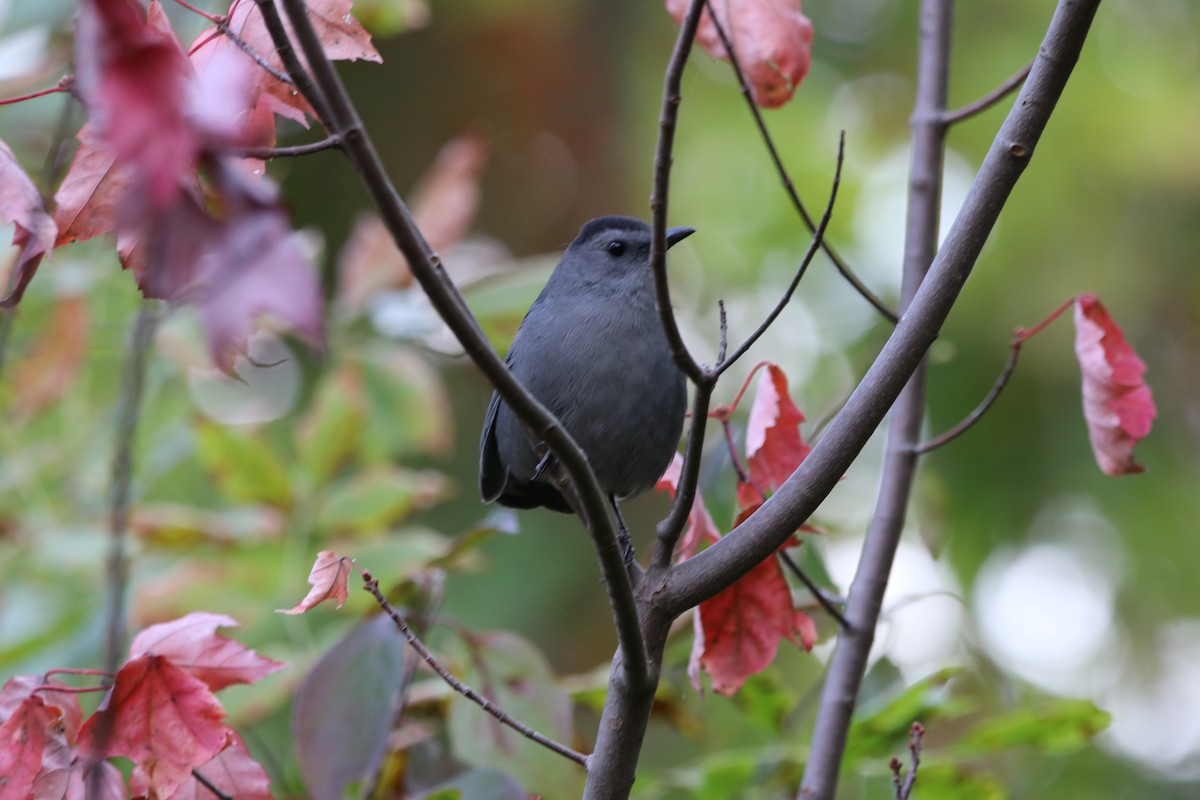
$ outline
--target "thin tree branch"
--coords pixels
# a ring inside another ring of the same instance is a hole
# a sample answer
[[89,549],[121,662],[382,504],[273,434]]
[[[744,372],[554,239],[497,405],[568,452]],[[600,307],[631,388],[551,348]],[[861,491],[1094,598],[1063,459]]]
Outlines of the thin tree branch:
[[650,204],[652,212],[650,263],[654,275],[657,307],[670,349],[680,370],[696,385],[713,382],[715,378],[693,358],[684,343],[672,310],[666,264],[666,226],[672,153],[681,95],[682,75],[692,48],[700,17],[704,9],[705,0],[693,0],[682,23],[665,75],[658,141],[654,162],[654,181]]
[[829,198],[820,222],[815,231],[809,246],[790,284],[775,306],[759,326],[728,358],[724,359],[715,367],[714,372],[719,376],[743,356],[774,322],[789,302],[799,283],[820,247],[831,218],[839,187],[844,155],[844,132],[839,138],[839,143],[836,167]]
[[230,155],[241,158],[246,158],[268,160],[278,158],[296,157],[303,156],[327,150],[341,148],[342,143],[339,137],[334,134],[319,141],[298,145],[278,147],[244,148],[230,151]]
[[223,791],[197,769],[193,769],[192,772],[193,777],[219,800],[234,800],[233,796],[228,794]]
[[[619,644],[624,655],[623,666],[631,683],[640,687],[648,684],[649,672],[637,608],[609,504],[582,450],[556,418],[526,390],[494,351],[437,257],[416,225],[391,181],[312,25],[302,0],[284,0],[284,7],[329,110],[325,123],[343,142],[343,152],[359,174],[381,213],[381,217],[433,306],[462,345],[465,352],[492,383],[512,412],[549,448],[573,480],[585,512],[583,522],[593,538],[615,622]],[[277,48],[291,47],[281,26],[272,36]],[[270,6],[269,0],[257,0],[263,8]]]
[[1023,340],[1016,337],[1010,342],[1010,353],[1002,371],[985,399],[966,417],[952,428],[940,435],[915,445],[912,450],[916,454],[921,455],[931,452],[952,441],[974,426],[992,406],[1008,383],[1015,369]]
[[386,598],[379,588],[378,580],[368,571],[363,571],[363,589],[372,594],[380,608],[388,615],[409,644],[434,672],[457,693],[475,703],[501,723],[540,745],[581,765],[586,765],[586,756],[542,734],[514,718],[490,700],[459,680],[444,667],[411,629],[402,615]]
[[842,613],[830,598],[825,590],[814,582],[801,570],[799,566],[791,556],[781,549],[777,555],[790,572],[806,586],[817,602],[827,613],[837,621],[842,629],[846,629],[851,626]]
[[[278,56],[284,67],[285,73],[280,79],[295,86],[311,107],[327,129],[331,129],[332,118],[328,103],[322,89],[317,86],[312,76],[301,62],[297,54],[280,16],[275,0],[254,0],[259,9]],[[276,77],[279,73],[263,61],[247,46],[244,50],[271,74]],[[237,43],[237,37],[227,30],[227,34]],[[327,60],[322,49],[321,56],[322,60]]]
[[[869,524],[858,569],[848,595],[846,615],[851,625],[839,635],[823,687],[800,797],[834,798],[852,713],[874,639],[883,598],[905,522],[918,461],[913,445],[919,440],[924,411],[926,362],[920,361],[891,411],[882,479],[875,510]],[[916,95],[911,122],[913,137],[900,311],[904,316],[924,281],[937,252],[945,144],[947,127],[942,120],[948,93],[953,0],[921,0]]]
[[[122,376],[122,389],[118,404],[118,413],[109,502],[109,548],[107,563],[104,663],[104,671],[115,675],[121,663],[127,636],[125,614],[126,593],[128,588],[127,533],[133,466],[133,452],[143,393],[148,359],[159,316],[158,304],[154,301],[142,300],[133,323]],[[85,774],[89,775],[87,782],[87,797],[98,797],[102,776],[94,767],[102,760],[98,755],[89,756]],[[101,744],[94,750],[97,755],[103,752],[112,732],[112,715],[101,715],[96,733],[97,740]]]
[[0,106],[12,105],[52,94],[67,92],[68,93],[72,92],[75,81],[75,75],[67,75],[62,78],[54,86],[23,95],[9,98],[0,99]]
[[737,537],[726,537],[661,576],[661,585],[648,585],[643,591],[653,592],[664,613],[678,615],[716,594],[773,553],[812,513],[846,471],[917,368],[950,311],[1009,195],[1029,162],[1075,64],[1100,0],[1060,0],[1028,80],[997,134],[922,286],[861,382],[799,468],[740,529]]
[[691,414],[692,418],[685,447],[683,463],[674,501],[666,518],[659,523],[656,529],[656,541],[650,564],[651,570],[664,571],[668,569],[676,546],[685,526],[695,500],[698,482],[709,408],[715,384],[703,383],[696,386]]
[[[716,15],[711,9],[711,2],[706,0],[715,29],[728,55],[740,89],[790,201],[812,234],[816,235],[816,227],[812,217],[801,199],[776,147],[760,110],[754,100],[751,89],[742,69],[733,44]],[[864,284],[824,237],[818,237],[821,247],[846,281],[883,316],[894,324],[897,320],[897,314]]]
[[961,122],[986,110],[1020,87],[1027,77],[1033,65],[1032,61],[1009,78],[993,91],[974,102],[960,108],[944,112],[941,117],[944,124],[951,125]]

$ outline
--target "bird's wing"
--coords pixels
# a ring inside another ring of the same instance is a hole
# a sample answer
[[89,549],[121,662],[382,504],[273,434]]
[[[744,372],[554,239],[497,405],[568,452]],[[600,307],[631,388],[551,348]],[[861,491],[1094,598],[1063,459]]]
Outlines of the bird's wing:
[[494,502],[504,493],[509,477],[507,467],[501,462],[496,437],[496,424],[501,402],[500,395],[493,391],[484,422],[480,443],[480,464],[479,479],[481,496],[484,502]]

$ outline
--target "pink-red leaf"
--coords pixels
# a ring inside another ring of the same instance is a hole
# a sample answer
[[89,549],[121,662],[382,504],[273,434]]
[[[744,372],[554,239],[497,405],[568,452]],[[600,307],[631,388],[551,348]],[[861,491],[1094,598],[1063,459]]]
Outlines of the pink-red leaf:
[[63,728],[61,710],[48,704],[36,693],[26,697],[0,726],[0,800],[21,800],[36,796],[60,795],[66,790],[70,761],[69,751]]
[[775,491],[790,476],[811,451],[811,446],[802,438],[799,427],[805,418],[789,396],[787,379],[781,368],[774,364],[768,364],[761,376],[749,417],[746,434],[746,455],[751,477],[755,485],[763,491]]
[[1084,414],[1094,455],[1102,471],[1111,476],[1141,472],[1145,468],[1134,461],[1133,446],[1149,433],[1157,413],[1150,389],[1143,380],[1145,365],[1128,343],[1122,332],[1095,295],[1088,293],[1075,298],[1074,318],[1076,329],[1075,349],[1082,370],[1082,389]]
[[157,0],[152,2],[147,16],[137,0],[84,0],[78,18],[76,42],[77,88],[89,110],[91,124],[119,162],[133,166],[153,205],[163,207],[173,200],[185,175],[194,170],[200,141],[187,115],[193,72]]
[[815,625],[808,616],[794,609],[789,587],[776,558],[771,556],[722,592],[700,604],[696,612],[696,635],[689,664],[689,673],[699,691],[699,669],[709,674],[714,690],[725,695],[733,695],[748,678],[768,666],[774,659],[780,639],[786,639],[809,650],[816,641]]
[[[369,35],[351,14],[351,0],[309,0],[305,5],[327,55],[331,60],[364,60],[378,62],[382,59],[371,43]],[[282,81],[256,64],[250,95],[250,106],[256,108],[269,108],[275,113],[307,126],[307,115],[313,113],[308,103],[292,84]],[[227,27],[277,72],[283,72],[283,67],[257,4],[246,0],[234,3]],[[237,54],[248,63],[252,63],[250,58],[228,38],[211,27],[199,35],[191,47],[193,63],[198,71],[206,70],[209,61],[222,51]],[[290,31],[290,25],[285,17],[285,26]]]
[[83,724],[79,738],[80,752],[96,758],[127,757],[146,772],[151,786],[159,797],[168,797],[190,777],[191,770],[206,763],[227,746],[233,731],[222,722],[225,712],[207,685],[163,656],[144,655],[126,662],[118,673],[113,687],[99,710]]
[[54,244],[57,230],[54,221],[45,211],[39,192],[7,145],[0,140],[0,217],[15,226],[13,244],[20,248],[14,269],[16,275],[11,293],[0,301],[0,307],[10,307],[18,303],[44,256]]
[[[716,542],[721,535],[705,505],[701,493],[697,490],[688,518],[688,523],[678,547],[678,561],[686,560],[696,553],[701,544],[710,544]],[[667,491],[672,499],[675,497],[681,475],[683,460],[677,452],[671,463],[655,485],[656,491]]]
[[42,698],[46,705],[55,708],[61,713],[64,732],[69,742],[74,742],[82,721],[82,710],[76,694],[64,691],[56,691],[44,687],[61,686],[65,688],[65,684],[53,677],[44,680],[42,676],[15,676],[5,683],[0,690],[0,724],[8,719],[27,698],[35,695]]
[[[88,759],[76,754],[72,762],[68,785],[65,795],[57,795],[43,800],[126,800],[129,796],[123,776],[116,766],[106,761],[97,762],[91,769],[87,769]],[[94,770],[101,772],[97,780],[92,780]]]
[[291,609],[278,609],[277,614],[298,615],[327,600],[335,600],[340,609],[348,597],[348,578],[351,568],[351,560],[338,556],[333,550],[320,551],[309,575],[308,581],[312,588],[303,600]]
[[[731,42],[755,103],[764,108],[779,107],[788,101],[809,70],[813,32],[812,24],[802,12],[799,0],[718,0],[709,6],[716,10],[718,20]],[[728,60],[728,55],[707,9],[703,12],[695,41],[714,58]],[[666,0],[666,9],[677,22],[682,21],[690,5],[689,0]]]
[[282,668],[284,664],[259,655],[255,651],[236,641],[216,635],[216,629],[223,627],[237,627],[237,621],[228,616],[202,612],[194,612],[176,620],[147,627],[136,636],[130,648],[130,659],[151,654],[168,658],[171,662],[207,684],[213,692],[237,683],[252,683]]
[[[252,758],[241,737],[236,732],[230,731],[230,744],[210,761],[196,769],[209,782],[230,797],[240,800],[271,800],[268,776],[262,766]],[[169,800],[213,800],[214,792],[190,774],[188,779],[170,796]],[[148,774],[140,767],[134,769],[130,783],[131,794],[135,797],[149,796],[150,784]]]

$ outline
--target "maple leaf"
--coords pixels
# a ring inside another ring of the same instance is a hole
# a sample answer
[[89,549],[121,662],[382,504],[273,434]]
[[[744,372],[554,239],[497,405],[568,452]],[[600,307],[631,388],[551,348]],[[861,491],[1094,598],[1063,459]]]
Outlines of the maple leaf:
[[14,676],[0,688],[0,722],[6,721],[29,696],[38,696],[49,706],[55,708],[60,712],[63,729],[68,741],[74,741],[82,722],[82,710],[76,694],[65,691],[55,691],[45,687],[60,686],[66,688],[65,684],[53,677],[46,679],[41,676],[26,676]]
[[[776,108],[787,102],[806,75],[811,64],[812,24],[802,12],[799,0],[716,0],[711,5],[732,45],[755,103],[764,108]],[[728,53],[707,9],[702,14],[695,41],[715,59],[728,60]],[[690,4],[689,0],[666,0],[667,12],[679,23],[686,15]]]
[[339,609],[348,598],[348,578],[351,568],[351,560],[340,556],[331,550],[319,551],[307,581],[312,587],[307,595],[297,605],[290,609],[276,609],[277,613],[289,615],[298,615],[327,600],[335,600]]
[[152,0],[147,14],[136,0],[84,0],[79,13],[76,36],[76,86],[89,111],[89,121],[117,160],[133,167],[147,191],[150,202],[159,207],[169,204],[178,192],[182,176],[194,170],[200,144],[198,135],[187,116],[193,71],[157,0]]
[[44,701],[38,694],[30,694],[24,698],[9,717],[0,726],[0,797],[4,800],[35,797],[61,796],[66,789],[70,762],[70,757],[60,710]]
[[228,616],[199,611],[172,621],[148,626],[135,637],[130,648],[130,659],[152,654],[168,658],[171,662],[205,683],[214,692],[236,683],[252,683],[284,667],[284,664],[259,655],[253,650],[234,640],[215,635],[216,629],[223,627],[236,627],[239,622]]
[[1146,366],[1129,344],[1120,329],[1094,294],[1086,293],[1075,297],[1074,319],[1076,328],[1075,348],[1082,374],[1083,410],[1094,455],[1102,471],[1111,476],[1142,472],[1145,468],[1134,461],[1132,447],[1149,433],[1157,413],[1150,389],[1142,379]]
[[780,639],[786,639],[810,651],[816,640],[815,624],[806,614],[794,609],[790,589],[776,558],[772,556],[762,562],[732,585],[697,607],[694,625],[697,632],[689,662],[688,672],[697,691],[701,690],[699,675],[701,669],[710,676],[714,690],[723,695],[735,694],[748,677],[761,671],[773,661]]
[[[252,758],[241,737],[231,730],[231,739],[228,746],[197,770],[208,781],[227,796],[243,800],[271,800],[268,775],[261,765]],[[186,781],[171,795],[169,800],[212,800],[214,793],[193,775],[189,775]],[[133,797],[150,796],[150,782],[146,771],[137,766],[131,775],[130,788]]]
[[12,151],[4,142],[0,140],[0,215],[15,228],[12,244],[20,248],[14,268],[16,277],[9,295],[0,300],[0,307],[10,307],[18,303],[44,256],[53,246],[57,231],[54,221],[45,211],[39,192],[33,182],[21,167]]
[[[361,60],[380,62],[382,58],[372,44],[369,35],[351,14],[352,3],[348,0],[308,0],[305,4],[314,27],[328,57],[332,60]],[[315,115],[308,103],[290,82],[282,81],[270,72],[255,64],[256,73],[250,89],[250,106],[256,109],[266,109],[308,127],[308,115]],[[285,71],[256,2],[234,0],[228,20],[228,29],[277,72]],[[253,60],[215,27],[201,33],[190,47],[191,58],[198,72],[205,71],[210,60],[228,54],[254,65]],[[290,23],[284,14],[284,24],[293,40]]]
[[127,757],[146,772],[151,788],[161,797],[168,797],[190,777],[191,770],[204,764],[227,746],[234,731],[222,722],[226,713],[206,684],[164,656],[144,655],[126,662],[118,672],[113,686],[98,711],[84,723],[79,736],[79,751],[92,758]]
[[[697,490],[688,518],[688,524],[680,541],[677,560],[681,562],[694,555],[702,543],[710,544],[718,540],[721,535],[705,505],[699,490]],[[683,459],[677,452],[671,463],[655,485],[655,491],[667,491],[674,500],[681,474]]]
[[787,480],[812,449],[800,434],[799,426],[806,419],[788,395],[788,385],[786,376],[778,365],[769,363],[760,377],[756,395],[749,416],[746,434],[746,455],[752,481],[761,491],[775,491]]

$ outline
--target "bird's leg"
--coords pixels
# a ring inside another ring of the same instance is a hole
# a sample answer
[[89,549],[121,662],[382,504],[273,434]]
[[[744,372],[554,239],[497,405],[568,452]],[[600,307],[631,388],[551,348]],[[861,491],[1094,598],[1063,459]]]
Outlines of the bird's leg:
[[622,516],[614,495],[609,497],[618,525],[617,537],[619,546],[621,546],[624,558],[626,568],[631,567],[635,555],[630,534],[627,526]]
[[[536,466],[531,480],[536,481],[540,480],[544,474],[554,466],[555,462],[555,458],[552,451],[546,448],[545,452],[541,459]],[[540,446],[545,447],[545,445]]]

